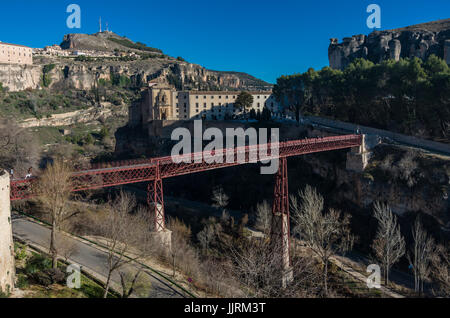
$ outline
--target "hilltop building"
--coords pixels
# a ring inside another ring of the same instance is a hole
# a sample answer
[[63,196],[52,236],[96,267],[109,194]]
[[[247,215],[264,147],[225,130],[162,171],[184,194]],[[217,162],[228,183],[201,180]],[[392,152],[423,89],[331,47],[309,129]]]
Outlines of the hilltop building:
[[0,42],[0,63],[8,64],[31,65],[33,64],[32,53],[32,48],[21,45],[8,43]]

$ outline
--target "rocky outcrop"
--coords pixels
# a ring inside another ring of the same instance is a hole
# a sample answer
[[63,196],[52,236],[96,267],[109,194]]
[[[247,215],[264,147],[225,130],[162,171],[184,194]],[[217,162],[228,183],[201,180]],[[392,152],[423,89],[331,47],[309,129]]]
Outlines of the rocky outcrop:
[[130,50],[130,49],[110,40],[112,38],[122,40],[126,39],[119,36],[112,32],[103,32],[90,35],[86,34],[69,34],[65,35],[62,42],[59,46],[64,50],[94,50],[99,51]]
[[433,54],[437,55],[445,60],[450,64],[450,19],[449,19],[386,31],[375,31],[367,36],[363,35],[358,35],[346,38],[340,43],[334,37],[331,41],[329,48],[329,58],[330,66],[335,69],[343,69],[356,58],[364,58],[370,60],[375,63],[379,63],[384,60],[391,59],[398,61],[401,58],[408,58],[417,57],[424,60]]
[[249,75],[244,73],[212,71],[195,64],[158,59],[142,61],[142,60],[129,62],[107,61],[80,62],[55,57],[38,60],[35,66],[7,65],[0,65],[0,82],[11,91],[21,91],[29,88],[34,89],[42,88],[43,65],[56,64],[48,74],[50,81],[48,88],[65,89],[90,90],[96,86],[97,80],[102,79],[108,81],[115,75],[125,76],[130,79],[132,84],[137,87],[147,86],[149,82],[157,82],[171,85],[180,90],[189,90],[193,89],[206,90],[264,90],[271,89],[272,85]]
[[[33,60],[34,66],[8,65],[0,65],[0,83],[12,91],[42,88],[43,70],[46,65],[52,65],[46,76],[46,87],[52,88],[89,90],[95,87],[98,79],[111,80],[112,76],[119,75],[125,76],[130,79],[132,84],[137,87],[147,86],[149,82],[156,82],[168,84],[180,90],[190,90],[194,89],[205,90],[266,90],[271,89],[272,85],[247,74],[236,72],[225,72],[208,70],[199,65],[190,63],[164,55],[161,50],[155,49],[138,42],[134,42],[111,32],[103,32],[90,35],[84,34],[66,34],[60,46],[64,50],[79,51],[89,51],[92,56],[86,60],[54,56],[34,56]],[[120,58],[120,53],[129,53],[135,52],[132,58]],[[108,57],[102,56],[102,52],[108,52],[112,56]]]
[[29,89],[36,89],[40,87],[40,83],[42,74],[42,66],[18,65],[0,64],[0,83],[2,83],[3,87],[8,87],[10,91],[19,91]]
[[126,116],[129,114],[124,106],[120,110],[114,109],[110,103],[103,103],[101,107],[92,107],[84,110],[80,110],[72,112],[59,114],[54,114],[47,118],[40,118],[42,119],[32,118],[26,119],[19,123],[19,126],[23,128],[42,127],[56,127],[67,126],[79,123],[86,123],[95,121],[101,119],[106,119],[112,116]]

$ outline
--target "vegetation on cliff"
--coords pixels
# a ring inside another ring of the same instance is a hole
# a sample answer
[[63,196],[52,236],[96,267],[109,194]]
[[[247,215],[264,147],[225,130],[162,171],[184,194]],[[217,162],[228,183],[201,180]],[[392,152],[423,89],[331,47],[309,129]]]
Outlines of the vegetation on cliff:
[[125,38],[120,39],[118,38],[111,37],[107,39],[126,47],[139,50],[151,52],[163,53],[162,50],[155,48],[149,47],[145,44],[140,42],[135,43]]
[[424,62],[418,58],[408,59],[402,59],[397,62],[390,60],[375,64],[367,60],[359,59],[352,62],[344,71],[336,70],[326,67],[319,71],[310,68],[306,73],[279,77],[273,91],[278,99],[286,106],[296,111],[298,117],[299,113],[317,115],[388,130],[446,142],[450,142],[450,69],[444,60],[432,55]]

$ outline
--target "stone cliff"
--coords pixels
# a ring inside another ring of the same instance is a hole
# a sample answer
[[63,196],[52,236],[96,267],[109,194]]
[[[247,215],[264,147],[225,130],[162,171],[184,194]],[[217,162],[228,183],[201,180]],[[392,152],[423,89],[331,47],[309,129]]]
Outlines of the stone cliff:
[[215,71],[206,69],[200,65],[189,63],[180,58],[176,59],[165,55],[162,51],[139,42],[134,42],[111,32],[103,32],[90,35],[84,34],[66,34],[60,46],[63,50],[71,52],[76,51],[88,52],[92,56],[79,58],[64,56],[33,56],[33,66],[0,64],[0,82],[11,91],[17,91],[42,88],[43,70],[45,65],[54,65],[48,74],[47,87],[56,88],[88,90],[95,87],[97,80],[110,80],[113,75],[125,76],[130,79],[133,86],[140,87],[145,86],[150,82],[156,82],[169,84],[180,90],[189,90],[193,89],[206,90],[264,90],[271,89],[272,85],[245,73]]
[[50,80],[49,88],[57,88],[89,90],[95,87],[97,79],[110,80],[112,75],[122,75],[128,77],[136,87],[146,86],[150,81],[169,84],[180,90],[198,89],[203,90],[264,90],[271,89],[272,85],[247,74],[235,72],[225,72],[208,70],[199,65],[173,60],[158,58],[149,60],[123,61],[105,60],[97,61],[78,61],[69,58],[51,57],[39,57],[34,59],[35,65],[31,66],[0,64],[0,82],[11,91],[17,91],[42,88],[43,66],[53,64],[54,68],[49,72]]
[[393,59],[397,61],[401,58],[408,58],[417,57],[421,59],[425,59],[434,54],[444,59],[450,65],[450,19],[436,21],[397,29],[382,31],[375,31],[367,36],[363,35],[357,35],[343,39],[342,43],[338,43],[338,39],[334,38],[330,40],[329,53],[329,57],[330,67],[337,69],[343,69],[356,58],[364,58],[376,63],[389,59]]
[[3,87],[8,87],[10,91],[20,91],[28,89],[35,89],[40,88],[40,82],[42,75],[42,67],[38,65],[16,65],[0,64],[0,83],[2,83]]

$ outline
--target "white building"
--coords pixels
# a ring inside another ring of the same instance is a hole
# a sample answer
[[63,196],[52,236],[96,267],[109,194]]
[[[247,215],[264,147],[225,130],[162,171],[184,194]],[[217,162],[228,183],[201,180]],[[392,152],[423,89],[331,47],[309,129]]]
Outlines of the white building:
[[9,64],[33,65],[32,52],[32,48],[21,45],[15,44],[0,42],[0,63]]

